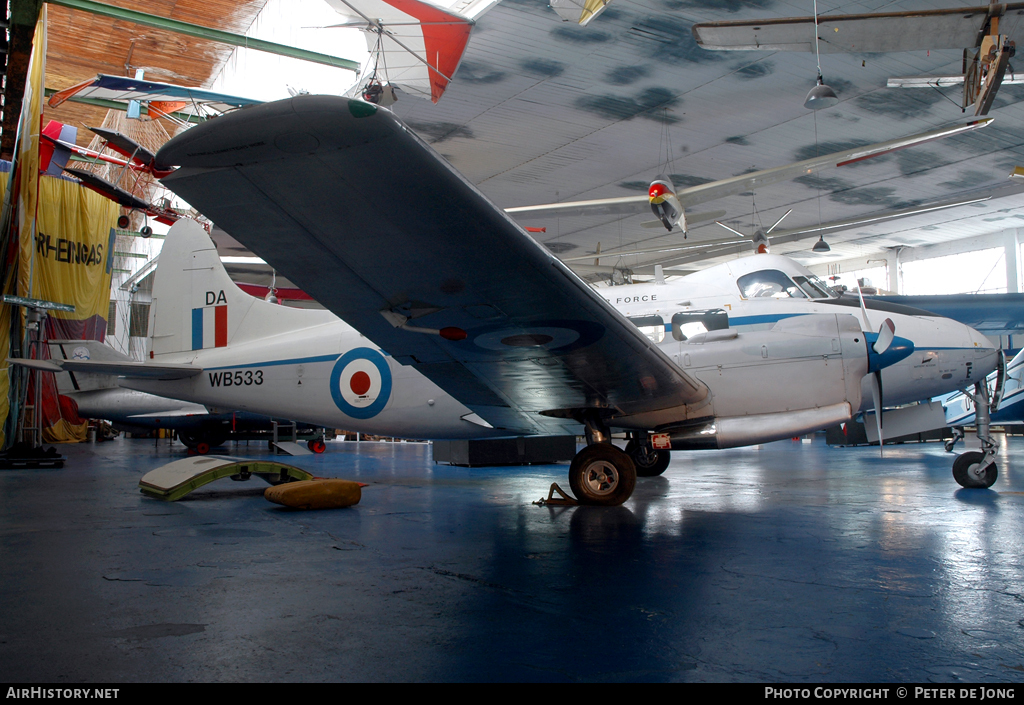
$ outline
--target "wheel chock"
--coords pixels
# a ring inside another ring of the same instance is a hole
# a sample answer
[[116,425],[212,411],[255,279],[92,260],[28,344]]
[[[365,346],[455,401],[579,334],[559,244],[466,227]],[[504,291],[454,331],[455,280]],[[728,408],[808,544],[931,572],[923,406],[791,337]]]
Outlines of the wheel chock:
[[[578,505],[578,501],[574,498],[564,492],[555,482],[550,487],[548,496],[532,503],[539,506],[573,506]],[[556,493],[560,496],[556,498],[555,495]]]

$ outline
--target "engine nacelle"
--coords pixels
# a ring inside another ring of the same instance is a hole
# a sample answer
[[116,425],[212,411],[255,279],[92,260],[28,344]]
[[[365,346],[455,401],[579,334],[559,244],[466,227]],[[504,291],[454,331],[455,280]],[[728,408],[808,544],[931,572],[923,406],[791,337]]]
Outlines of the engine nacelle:
[[740,333],[734,329],[712,330],[679,342],[663,344],[662,348],[690,376],[708,385],[711,402],[696,409],[677,408],[615,420],[617,426],[652,430],[671,435],[673,449],[734,447],[778,440],[811,432],[850,419],[861,404],[861,379],[869,372],[866,339],[855,316],[848,314],[816,314],[788,317],[767,330]]

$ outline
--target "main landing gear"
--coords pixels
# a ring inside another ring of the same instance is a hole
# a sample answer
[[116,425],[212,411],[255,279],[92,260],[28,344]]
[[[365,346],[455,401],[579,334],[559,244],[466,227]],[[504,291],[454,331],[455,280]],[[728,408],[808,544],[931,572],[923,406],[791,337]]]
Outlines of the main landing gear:
[[661,475],[667,468],[671,459],[671,453],[667,450],[657,450],[652,447],[650,440],[646,433],[633,433],[625,448],[625,453],[630,456],[636,469],[637,477],[652,477]]
[[[1001,351],[995,389],[991,394],[987,380],[982,380],[975,384],[975,393],[963,392],[974,402],[976,432],[981,445],[981,451],[971,451],[960,454],[954,461],[952,471],[955,481],[965,488],[990,488],[998,478],[998,467],[995,460],[997,446],[990,435],[991,413],[997,408],[1002,395],[1005,372],[1005,359]],[[945,444],[946,450],[951,451],[959,439],[963,438],[963,430],[954,429],[954,438]]]
[[638,472],[629,454],[611,444],[608,428],[596,413],[585,416],[587,447],[578,452],[571,462],[569,473],[570,488],[580,504],[604,506],[617,506],[629,499],[635,487]]

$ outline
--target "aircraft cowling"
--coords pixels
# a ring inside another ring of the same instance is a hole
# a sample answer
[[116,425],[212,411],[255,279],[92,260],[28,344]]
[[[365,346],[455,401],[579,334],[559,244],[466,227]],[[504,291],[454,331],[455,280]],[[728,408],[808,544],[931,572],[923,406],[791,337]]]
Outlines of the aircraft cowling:
[[711,391],[711,404],[691,412],[690,418],[666,421],[671,410],[663,411],[660,419],[642,419],[656,432],[670,434],[673,450],[736,447],[779,440],[816,431],[851,419],[862,403],[861,381],[870,371],[865,337],[856,318],[848,314],[816,314],[785,318],[769,330],[740,333],[733,329],[710,331],[681,342],[673,358],[690,375],[705,383]]

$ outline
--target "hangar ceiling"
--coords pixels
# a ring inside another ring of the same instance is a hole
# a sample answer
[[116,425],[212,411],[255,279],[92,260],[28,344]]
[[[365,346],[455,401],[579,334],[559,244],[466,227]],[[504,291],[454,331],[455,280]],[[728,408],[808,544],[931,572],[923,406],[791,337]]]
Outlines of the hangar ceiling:
[[[823,78],[840,95],[839,105],[813,113],[802,105],[816,78],[815,56],[807,53],[711,52],[697,46],[690,31],[694,22],[810,15],[812,3],[777,0],[617,0],[585,29],[559,21],[543,0],[505,0],[480,19],[455,80],[437,106],[407,98],[394,109],[501,207],[644,193],[652,177],[666,170],[680,187],[772,167],[857,145],[879,142],[970,119],[959,108],[960,89],[886,89],[889,76],[960,73],[961,51],[924,51],[887,54],[831,54],[822,56]],[[876,255],[891,246],[915,246],[974,236],[1024,224],[1024,198],[1006,178],[1015,165],[1024,165],[1024,85],[1003,85],[991,113],[995,123],[983,130],[708,204],[695,210],[726,210],[725,223],[748,234],[760,223],[766,228],[792,207],[784,226],[790,230],[928,203],[997,194],[1001,196],[983,203],[827,234],[832,251],[824,256],[809,252],[816,236],[772,249],[810,264]],[[565,258],[602,251],[674,246],[728,237],[728,232],[711,222],[694,225],[685,244],[680,234],[639,228],[640,218],[614,219],[609,217],[529,222],[548,229],[537,237]],[[666,266],[701,267],[751,250],[745,245],[710,254],[603,257],[600,264],[642,269],[643,264],[662,260]],[[821,15],[964,6],[963,0],[820,2]],[[1012,15],[1001,26],[1019,41],[1022,37],[1021,15]],[[667,169],[664,155],[667,145],[673,150]]]
[[[886,89],[888,77],[960,72],[960,50],[872,54],[831,54],[822,56],[822,75],[841,97],[839,105],[813,113],[802,106],[816,75],[815,56],[804,53],[710,52],[695,45],[690,29],[695,22],[808,15],[812,3],[783,0],[617,0],[585,29],[561,21],[544,0],[504,0],[480,18],[454,82],[437,105],[405,95],[393,109],[500,207],[643,194],[652,177],[667,171],[678,188],[779,165],[857,145],[879,142],[971,119],[959,110],[959,88]],[[811,254],[814,236],[772,247],[807,264],[880,256],[888,248],[936,243],[1014,228],[1024,221],[1024,194],[1006,176],[1024,161],[1024,85],[1003,85],[990,114],[996,121],[984,130],[714,202],[695,210],[725,210],[722,221],[747,234],[794,209],[783,225],[787,231],[927,204],[993,196],[985,202],[827,233],[831,253]],[[145,67],[153,79],[207,86],[231,53],[229,47],[51,6],[47,87],[60,89],[99,73],[125,74],[127,65]],[[691,270],[750,252],[746,244],[711,250],[639,255],[621,253],[721,240],[728,232],[711,222],[692,223],[689,236],[639,227],[648,217],[555,218],[527,224],[547,228],[535,236],[563,258],[589,255],[601,248],[600,264],[648,272],[653,262]],[[157,4],[123,1],[120,6],[243,33],[264,2],[181,1]],[[857,2],[819,1],[820,15],[963,6],[963,0],[864,0]],[[47,116],[77,124],[99,122],[103,110],[69,103]],[[1021,14],[1004,19],[1002,30],[1021,40]]]

